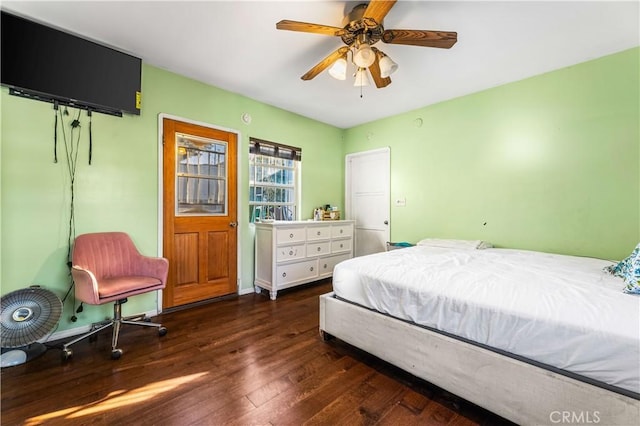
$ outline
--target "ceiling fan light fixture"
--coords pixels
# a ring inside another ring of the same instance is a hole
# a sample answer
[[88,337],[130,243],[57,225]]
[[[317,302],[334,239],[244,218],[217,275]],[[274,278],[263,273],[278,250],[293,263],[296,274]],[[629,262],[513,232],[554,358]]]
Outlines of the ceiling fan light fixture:
[[338,80],[346,80],[347,63],[346,59],[343,57],[337,60],[331,67],[328,72],[334,78]]
[[285,19],[276,23],[276,29],[339,37],[345,45],[335,50],[302,75],[301,79],[307,81],[328,70],[332,77],[341,80],[346,79],[346,68],[353,69],[349,63],[354,65],[357,71],[354,75],[356,79],[356,85],[361,87],[370,83],[366,71],[370,71],[372,80],[377,88],[383,88],[391,84],[390,76],[398,69],[398,65],[374,46],[381,41],[387,44],[405,45],[449,49],[457,42],[457,33],[452,31],[413,30],[409,29],[384,29],[383,19],[398,0],[372,0],[366,3],[362,2],[353,8],[352,12],[345,16],[341,27],[289,20]]
[[360,68],[367,68],[372,65],[375,60],[376,55],[368,43],[361,43],[357,48],[354,54],[353,59],[354,63]]
[[390,75],[394,73],[398,68],[398,64],[393,61],[389,56],[385,55],[379,60],[380,74],[382,78],[390,77]]
[[367,75],[366,68],[360,67],[359,67],[355,75],[354,87],[360,87],[369,86],[369,79]]

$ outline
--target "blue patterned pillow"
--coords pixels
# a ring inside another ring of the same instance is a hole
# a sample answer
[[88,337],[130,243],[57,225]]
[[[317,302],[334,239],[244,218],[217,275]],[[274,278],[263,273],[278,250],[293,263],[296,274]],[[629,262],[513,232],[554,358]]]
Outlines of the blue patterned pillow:
[[619,262],[618,264],[605,267],[604,270],[616,276],[622,277],[627,285],[623,288],[624,293],[640,294],[640,244],[638,244],[633,251],[631,255]]

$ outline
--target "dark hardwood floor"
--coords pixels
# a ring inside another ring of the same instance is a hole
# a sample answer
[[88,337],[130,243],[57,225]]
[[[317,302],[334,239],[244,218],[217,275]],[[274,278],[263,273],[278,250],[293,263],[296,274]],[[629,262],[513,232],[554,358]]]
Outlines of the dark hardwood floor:
[[[265,293],[229,298],[164,314],[157,318],[170,330],[166,336],[160,338],[153,329],[123,326],[119,345],[125,353],[120,360],[110,360],[110,331],[100,333],[96,342],[86,340],[73,345],[74,355],[68,363],[61,363],[61,352],[53,342],[44,355],[25,364],[1,370],[1,425],[65,424],[204,425],[294,425],[309,424],[332,425],[505,425],[509,422],[455,397],[384,362],[337,340],[324,342],[318,334],[318,296],[331,290],[330,280],[307,286],[280,292],[276,301],[271,301]],[[124,314],[133,314],[123,305]]]

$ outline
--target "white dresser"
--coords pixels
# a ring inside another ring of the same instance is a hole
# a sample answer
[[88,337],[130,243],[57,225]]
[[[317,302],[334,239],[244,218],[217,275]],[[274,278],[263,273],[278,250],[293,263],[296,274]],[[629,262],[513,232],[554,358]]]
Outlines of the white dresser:
[[340,262],[353,257],[354,221],[346,220],[331,221],[277,221],[269,223],[256,223],[255,264],[255,290],[258,294],[263,289],[270,290],[270,299],[275,300],[278,290],[287,288],[332,276],[334,266]]

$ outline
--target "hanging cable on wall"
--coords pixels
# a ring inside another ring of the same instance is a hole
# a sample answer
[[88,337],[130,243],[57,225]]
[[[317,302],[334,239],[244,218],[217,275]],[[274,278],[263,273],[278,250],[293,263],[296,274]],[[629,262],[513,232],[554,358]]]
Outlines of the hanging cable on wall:
[[80,116],[80,111],[79,109],[76,118],[71,121],[70,128],[71,126],[69,138],[67,138],[64,121],[61,113],[61,120],[64,143],[65,153],[67,161],[67,169],[70,181],[70,212],[68,232],[68,251],[67,255],[68,265],[71,266],[71,251],[72,243],[75,238],[75,179],[78,153],[82,127],[79,120]]
[[[72,265],[72,246],[76,236],[75,227],[75,183],[77,162],[82,131],[82,126],[80,120],[80,109],[70,123],[65,122],[65,116],[69,115],[68,109],[65,106],[64,111],[58,108],[58,113],[62,138],[69,180],[70,193],[67,250],[67,265],[70,269]],[[71,279],[69,288],[63,300],[63,304],[71,292],[74,285],[73,279]],[[74,314],[70,320],[74,322],[78,319]],[[77,313],[82,311],[82,305],[75,311]],[[57,127],[58,119],[56,119],[56,140],[57,138]],[[57,163],[57,147],[54,156]],[[71,127],[67,134],[67,126]],[[76,302],[74,297],[73,305],[75,306]]]
[[87,115],[89,119],[89,153],[88,164],[91,165],[92,161],[92,144],[93,146],[92,139],[92,111],[89,109],[87,109]]
[[[54,163],[58,163],[58,129],[60,127],[69,180],[70,194],[67,248],[67,266],[69,270],[70,282],[69,287],[62,301],[64,305],[74,286],[73,278],[71,277],[72,257],[72,247],[76,237],[75,222],[75,183],[77,163],[82,132],[82,125],[80,119],[82,110],[78,108],[77,112],[70,122],[65,122],[65,118],[70,115],[67,106],[61,109],[58,101],[54,101]],[[88,126],[89,134],[88,164],[92,165],[93,138],[92,137],[92,110],[87,107]],[[82,302],[76,310],[75,293],[73,302],[75,313],[79,313],[83,311]],[[72,322],[78,321],[75,314],[70,318]]]
[[58,114],[59,106],[57,101],[54,101],[54,119],[55,117],[54,126],[54,163],[58,163],[57,154],[57,138],[58,118]]

